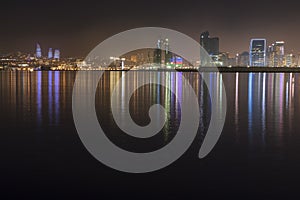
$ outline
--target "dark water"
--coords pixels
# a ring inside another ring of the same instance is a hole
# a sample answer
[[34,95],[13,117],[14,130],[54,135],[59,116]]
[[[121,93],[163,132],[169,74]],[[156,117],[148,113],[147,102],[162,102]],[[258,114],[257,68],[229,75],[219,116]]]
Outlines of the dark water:
[[[198,134],[194,142],[187,152],[173,164],[159,171],[145,174],[129,174],[110,169],[93,158],[83,146],[77,134],[72,115],[72,90],[76,72],[0,72],[0,115],[1,135],[0,144],[1,194],[13,197],[62,198],[88,198],[95,197],[99,199],[117,198],[140,199],[180,199],[226,197],[242,199],[283,198],[299,196],[300,180],[300,92],[300,74],[267,73],[209,74],[211,82],[217,84],[224,80],[227,96],[227,117],[221,137],[214,149],[206,158],[200,160],[197,155],[210,120],[210,98],[206,87],[199,74],[192,72],[183,74],[190,82],[199,98],[200,118]],[[95,97],[98,120],[110,139],[120,147],[135,152],[146,152],[161,148],[173,139],[180,123],[180,106],[176,98],[181,92],[180,82],[178,73],[160,72],[160,76],[179,93],[174,94],[157,85],[146,85],[135,92],[130,101],[130,110],[133,120],[140,125],[149,124],[148,109],[152,104],[159,103],[166,108],[168,121],[162,130],[155,137],[145,140],[133,138],[126,135],[115,125],[110,109],[110,95],[117,80],[122,76],[122,72],[107,72],[101,80]]]

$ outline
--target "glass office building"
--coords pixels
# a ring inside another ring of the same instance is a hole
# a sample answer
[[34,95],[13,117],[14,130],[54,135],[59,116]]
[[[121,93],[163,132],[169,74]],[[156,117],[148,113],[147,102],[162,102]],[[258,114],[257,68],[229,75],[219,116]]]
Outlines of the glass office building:
[[261,67],[266,66],[266,39],[252,39],[250,43],[250,47],[249,60],[250,66],[252,66]]

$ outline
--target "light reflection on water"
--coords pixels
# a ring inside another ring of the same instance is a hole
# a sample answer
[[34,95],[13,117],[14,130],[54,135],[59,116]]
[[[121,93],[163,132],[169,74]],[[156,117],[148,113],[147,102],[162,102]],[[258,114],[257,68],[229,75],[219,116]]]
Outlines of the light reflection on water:
[[[198,135],[194,143],[185,155],[169,167],[155,173],[136,175],[119,173],[102,165],[93,159],[85,149],[76,133],[72,116],[72,91],[76,72],[44,72],[0,72],[0,122],[1,128],[0,153],[1,161],[0,170],[6,173],[0,177],[5,186],[11,187],[14,194],[17,187],[23,191],[48,191],[41,194],[47,194],[64,189],[75,195],[84,189],[89,195],[91,190],[109,195],[118,191],[123,196],[140,190],[141,198],[151,187],[154,197],[160,196],[184,194],[184,199],[192,190],[195,195],[210,195],[216,191],[222,194],[236,194],[257,196],[263,194],[268,195],[282,192],[285,196],[299,193],[300,141],[300,111],[300,83],[299,74],[279,73],[244,73],[202,74],[209,77],[211,87],[220,85],[222,78],[225,84],[227,99],[227,115],[224,129],[219,141],[211,153],[204,159],[197,159],[200,144],[209,123],[211,104],[207,89],[198,73],[183,73],[184,77],[190,81],[199,100],[200,116]],[[164,106],[168,112],[168,121],[160,133],[150,140],[136,140],[125,135],[116,126],[110,111],[110,96],[116,83],[124,72],[106,72],[100,81],[95,98],[99,121],[106,130],[108,137],[122,148],[142,152],[159,148],[172,140],[180,120],[180,105],[176,97],[180,99],[184,92],[179,73],[160,72],[155,77],[164,81],[175,90],[175,95],[157,85],[148,85],[136,91],[130,100],[130,109],[132,117],[137,124],[144,125],[150,122],[147,113],[151,104],[158,103]],[[125,89],[131,84],[135,84],[136,77],[133,81],[121,83],[120,100],[126,94]],[[217,96],[223,95],[217,88],[212,95]],[[125,105],[121,103],[120,109]]]
[[[285,136],[295,133],[300,102],[298,90],[300,85],[298,74],[286,73],[228,73],[221,74],[217,73],[201,74],[209,77],[210,82],[209,87],[214,88],[215,95],[221,98],[223,94],[219,86],[224,80],[227,93],[228,102],[227,121],[223,134],[232,135],[236,142],[241,142],[245,135],[248,146],[264,148],[268,145],[279,147],[286,145]],[[0,116],[2,121],[12,125],[28,124],[33,127],[42,127],[49,126],[60,127],[66,118],[70,118],[71,109],[70,109],[72,89],[76,72],[61,72],[55,71],[43,72],[0,72],[1,88],[1,108],[2,112]],[[137,124],[144,125],[149,124],[148,111],[150,106],[155,103],[163,105],[167,111],[167,117],[168,121],[161,132],[162,136],[153,141],[157,146],[161,146],[170,141],[174,136],[180,123],[180,104],[179,100],[182,96],[183,90],[181,77],[178,72],[158,72],[153,78],[162,80],[176,92],[174,94],[158,85],[148,85],[137,90],[131,98],[130,110],[132,117]],[[100,81],[96,98],[96,104],[100,121],[112,135],[120,136],[113,120],[110,109],[110,96],[116,83],[125,72],[106,72]],[[193,87],[199,99],[200,112],[199,135],[204,135],[210,120],[210,100],[208,92],[200,74],[192,72],[182,73]],[[145,73],[135,77],[132,81],[127,83],[123,80],[119,100],[126,95],[126,86],[134,84],[137,79],[148,75]],[[130,138],[123,138],[123,146]],[[120,112],[125,103],[121,101]]]
[[[284,134],[289,133],[292,129],[294,118],[294,105],[295,81],[295,74],[265,74],[267,73],[259,74],[255,74],[251,73],[248,75],[248,130],[249,140],[250,144],[256,141],[260,141],[264,146],[265,144],[266,134],[271,135],[277,135],[278,141],[279,146],[280,144],[280,137]],[[254,139],[254,137],[258,137],[258,140]],[[241,80],[237,81],[240,82]]]

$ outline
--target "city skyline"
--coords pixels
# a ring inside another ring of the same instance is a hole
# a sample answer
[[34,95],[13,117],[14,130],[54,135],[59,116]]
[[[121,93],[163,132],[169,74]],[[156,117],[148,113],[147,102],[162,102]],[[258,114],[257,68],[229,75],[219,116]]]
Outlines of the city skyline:
[[137,1],[87,0],[83,1],[59,0],[12,0],[1,2],[0,51],[0,112],[1,138],[1,196],[13,199],[115,199],[180,199],[295,199],[299,196],[300,162],[300,28],[298,24],[300,17],[300,1],[258,0],[245,1],[235,0]]
[[[254,37],[250,37],[249,41],[244,42],[248,44],[248,48],[240,52],[236,51],[231,52],[226,50],[222,50],[225,49],[220,46],[220,42],[225,39],[226,41],[226,38],[222,38],[217,35],[217,36],[210,37],[210,32],[211,31],[207,30],[203,32],[198,34],[200,39],[197,40],[200,44],[207,52],[210,55],[215,55],[223,53],[228,53],[229,57],[234,58],[237,54],[250,53],[251,51],[251,45],[252,41],[258,39]],[[16,50],[11,52],[0,52],[0,56],[6,56],[20,52],[21,53],[29,54],[38,58],[42,57],[46,57],[51,58],[55,56],[55,50],[59,50],[59,48],[55,48],[49,47],[49,45],[45,47],[38,42],[36,42],[34,47],[31,43],[31,47],[29,51],[20,51]],[[299,52],[295,52],[291,50],[288,49],[290,49],[288,45],[287,46],[285,40],[278,40],[270,41],[266,39],[266,37],[260,39],[266,40],[265,41],[265,48],[266,53],[274,51],[274,47],[276,47],[278,43],[281,43],[282,47],[284,47],[284,49],[282,53],[282,55],[289,55],[287,54],[300,55],[300,50]],[[77,56],[68,55],[70,56],[65,56],[65,58],[71,57],[75,57]],[[84,56],[79,56],[76,58],[84,58]],[[202,41],[207,40],[209,41],[204,42]],[[204,37],[205,34],[205,39],[203,39]],[[250,41],[250,46],[249,44]]]
[[[31,52],[30,44],[39,42],[46,46],[55,46],[59,49],[63,49],[66,56],[83,57],[99,43],[110,36],[122,31],[138,27],[153,26],[164,27],[180,31],[199,41],[199,33],[208,30],[214,35],[220,37],[220,52],[240,53],[249,49],[248,41],[254,38],[265,38],[269,41],[280,41],[284,40],[289,48],[285,51],[296,53],[300,52],[299,30],[297,22],[300,17],[298,11],[299,3],[289,0],[279,4],[275,1],[262,1],[254,0],[250,2],[244,2],[231,0],[227,1],[216,0],[212,2],[204,1],[167,2],[153,1],[146,5],[136,2],[129,2],[87,1],[79,3],[65,0],[61,1],[52,1],[44,0],[42,4],[35,0],[29,0],[25,2],[13,1],[1,3],[5,9],[0,13],[0,17],[7,23],[2,24],[2,29],[0,41],[0,53],[7,53],[16,51]],[[52,5],[56,5],[53,9]]]

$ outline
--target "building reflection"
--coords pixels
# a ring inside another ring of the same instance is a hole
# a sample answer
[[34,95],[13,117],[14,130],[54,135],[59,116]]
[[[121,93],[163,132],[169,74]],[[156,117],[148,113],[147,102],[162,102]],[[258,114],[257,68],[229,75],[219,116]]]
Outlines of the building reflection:
[[[292,127],[292,121],[294,118],[294,104],[295,82],[295,74],[271,73],[250,73],[243,76],[248,76],[248,96],[248,111],[247,113],[248,133],[249,145],[264,147],[267,143],[266,138],[266,134],[277,136],[272,138],[272,139],[276,140],[277,145],[282,145],[283,134],[290,131]],[[236,88],[243,80],[239,79],[236,83]],[[236,112],[235,115],[243,116],[242,112]],[[235,98],[239,98],[241,95],[235,93]],[[238,110],[238,107],[244,105],[236,105]],[[273,127],[269,125],[273,123]]]
[[[235,118],[234,116],[235,132],[238,133],[239,131],[239,120],[238,116],[239,110],[239,92],[240,88],[239,83],[239,73],[236,73],[235,76],[235,91],[234,106],[235,116],[234,114]],[[236,141],[240,140],[239,139],[237,136]]]
[[37,74],[37,84],[36,82],[37,90],[36,96],[37,100],[37,121],[39,125],[42,123],[42,71],[38,71]]
[[[227,132],[233,132],[237,142],[245,136],[250,147],[265,149],[270,145],[284,146],[287,135],[295,132],[296,120],[299,115],[296,111],[300,109],[300,93],[296,89],[300,84],[299,74],[289,73],[235,73],[231,74],[182,72],[143,72],[135,71],[129,82],[121,79],[127,72],[105,72],[98,85],[99,90],[96,95],[96,101],[97,111],[104,113],[100,123],[106,123],[107,128],[113,131],[114,121],[110,108],[111,96],[116,84],[119,80],[121,87],[117,88],[117,97],[120,101],[119,114],[122,115],[125,106],[124,97],[126,97],[128,88],[137,86],[138,81],[148,80],[152,83],[162,82],[169,89],[157,84],[148,84],[135,91],[130,100],[130,113],[134,121],[141,126],[145,126],[150,123],[148,112],[153,103],[162,105],[166,111],[167,122],[161,131],[159,142],[166,143],[172,140],[181,122],[180,101],[185,93],[183,77],[192,85],[199,100],[200,115],[199,128],[199,134],[204,137],[210,121],[211,101],[212,96],[220,100],[223,95],[220,83],[225,82],[227,94],[227,102],[229,107],[227,120],[230,125]],[[58,126],[70,118],[73,86],[76,74],[72,72],[60,72],[56,71],[44,72],[40,71],[34,72],[22,71],[18,72],[0,72],[0,79],[1,87],[0,94],[2,98],[0,102],[1,110],[6,115],[1,115],[2,120],[8,120],[11,126],[19,125],[30,126],[38,125],[39,129],[45,126]],[[90,81],[90,77],[82,81],[82,87],[86,87],[86,82]],[[221,110],[222,102],[218,101],[216,106]],[[160,121],[164,120],[158,114],[155,120]],[[209,80],[208,84],[204,83],[203,76]],[[208,94],[208,88],[214,93]]]
[[40,127],[44,125],[52,125],[56,126],[60,123],[61,119],[67,116],[66,112],[61,113],[61,111],[70,108],[71,96],[70,97],[72,87],[68,87],[68,84],[72,85],[75,79],[75,75],[70,72],[64,73],[66,72],[50,71],[49,72],[43,71],[32,72],[24,71],[20,71],[16,72],[9,72],[1,73],[1,92],[3,103],[3,109],[7,109],[7,118],[12,119],[10,123],[15,123],[19,125],[34,125],[31,123],[35,123]]
[[[176,133],[181,121],[181,111],[180,107],[183,96],[188,91],[184,90],[186,82],[182,80],[185,78],[194,89],[199,101],[200,114],[199,129],[199,133],[204,137],[210,121],[211,103],[211,96],[216,99],[217,115],[222,116],[223,111],[222,106],[223,91],[221,89],[223,81],[223,75],[219,73],[200,73],[202,74],[191,72],[147,72],[135,71],[131,73],[129,80],[125,81],[125,72],[114,72],[106,73],[103,78],[106,81],[100,81],[96,100],[98,103],[97,107],[103,106],[99,100],[105,99],[103,103],[105,107],[110,106],[110,96],[116,89],[116,97],[118,100],[118,105],[116,105],[121,122],[126,122],[127,113],[126,112],[127,107],[124,100],[128,98],[130,88],[135,88],[135,91],[130,98],[130,113],[133,120],[137,125],[144,126],[148,125],[150,122],[148,114],[150,107],[155,104],[160,104],[165,108],[166,114],[166,123],[161,132],[162,133],[164,142],[169,142]],[[153,84],[147,84],[137,89],[138,81],[143,82],[149,82]],[[105,93],[106,88],[105,83],[108,80],[110,84],[109,88],[110,94]],[[159,115],[153,120],[160,121],[164,121]],[[209,84],[205,85],[203,77],[205,76],[209,82]],[[209,95],[208,87],[213,92]],[[110,114],[108,117],[113,121],[113,118]],[[155,83],[163,83],[164,86]],[[101,120],[105,120],[104,115]],[[121,126],[126,126],[126,124],[121,124]]]

